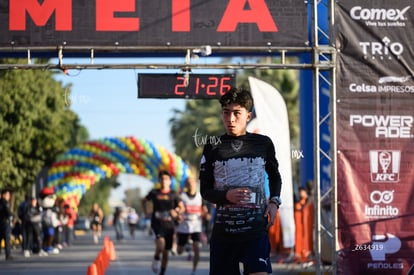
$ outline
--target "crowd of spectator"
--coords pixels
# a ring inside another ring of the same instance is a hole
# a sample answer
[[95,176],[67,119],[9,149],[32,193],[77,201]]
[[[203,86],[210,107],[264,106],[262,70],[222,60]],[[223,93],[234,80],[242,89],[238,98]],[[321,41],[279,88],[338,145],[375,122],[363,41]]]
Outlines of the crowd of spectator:
[[46,188],[41,191],[38,197],[26,195],[24,200],[18,204],[17,217],[11,213],[9,204],[10,190],[3,190],[0,202],[0,236],[3,241],[6,254],[6,260],[13,260],[10,250],[13,243],[20,243],[24,257],[31,257],[32,255],[45,256],[52,254],[58,254],[62,248],[72,245],[74,234],[74,227],[77,216],[76,211],[69,205],[60,199],[56,199],[53,195],[53,191]]

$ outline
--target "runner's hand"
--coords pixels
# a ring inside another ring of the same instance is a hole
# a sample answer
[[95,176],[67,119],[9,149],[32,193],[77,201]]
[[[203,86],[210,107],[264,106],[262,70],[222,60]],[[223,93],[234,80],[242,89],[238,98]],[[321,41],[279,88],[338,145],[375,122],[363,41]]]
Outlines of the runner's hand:
[[247,188],[236,188],[234,189],[228,190],[226,194],[226,199],[230,202],[234,204],[246,204],[250,203],[251,197],[251,191]]
[[278,208],[276,204],[272,203],[269,203],[266,208],[264,215],[264,217],[268,218],[268,222],[267,229],[269,229],[274,223],[276,216]]

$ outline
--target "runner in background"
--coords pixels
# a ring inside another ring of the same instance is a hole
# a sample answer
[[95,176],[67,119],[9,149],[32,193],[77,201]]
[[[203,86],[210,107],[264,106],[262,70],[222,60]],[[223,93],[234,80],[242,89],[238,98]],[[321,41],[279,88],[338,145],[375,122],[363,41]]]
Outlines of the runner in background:
[[96,245],[99,241],[99,239],[101,236],[103,219],[104,215],[102,210],[97,202],[96,201],[93,205],[89,216],[91,221],[91,225],[93,233],[93,240]]
[[[202,219],[204,215],[208,214],[207,207],[203,205],[203,201],[200,193],[199,193],[195,179],[190,177],[186,181],[184,191],[181,195],[181,199],[184,205],[184,212],[181,214],[182,218],[178,219],[181,221],[177,227],[177,243],[178,245],[177,250],[178,254],[182,254],[189,243],[190,240],[192,247],[189,251],[190,255],[189,259],[192,259],[192,274],[195,274],[200,256],[200,251],[202,227]],[[195,253],[191,258],[191,251]]]
[[127,221],[129,229],[129,232],[132,239],[135,239],[135,231],[136,231],[139,219],[139,215],[137,214],[135,209],[132,207],[130,207],[128,213],[127,217]]
[[147,204],[150,200],[153,205],[153,212],[151,216],[151,226],[155,236],[155,251],[152,266],[153,273],[159,273],[160,275],[164,275],[168,264],[169,251],[171,250],[173,243],[173,236],[175,232],[175,220],[178,219],[179,215],[184,209],[183,205],[178,194],[173,190],[171,188],[171,175],[166,171],[160,171],[159,174],[160,189],[153,189],[142,199],[142,208],[146,218],[150,214],[147,208]]

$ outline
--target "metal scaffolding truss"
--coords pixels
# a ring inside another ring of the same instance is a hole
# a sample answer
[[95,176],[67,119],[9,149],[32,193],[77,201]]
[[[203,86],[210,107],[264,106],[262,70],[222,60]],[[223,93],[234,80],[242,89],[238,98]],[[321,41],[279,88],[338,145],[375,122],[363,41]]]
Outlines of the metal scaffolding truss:
[[[27,62],[23,64],[0,64],[0,70],[23,69],[57,70],[112,69],[147,69],[151,70],[164,69],[175,69],[186,72],[196,69],[283,69],[312,70],[313,78],[314,152],[314,184],[315,218],[314,247],[316,262],[316,275],[328,272],[335,274],[336,270],[337,232],[336,234],[337,223],[336,214],[337,210],[336,187],[336,160],[335,156],[336,146],[335,94],[336,47],[333,33],[334,19],[334,0],[310,0],[309,4],[312,18],[310,27],[312,38],[308,46],[300,47],[232,47],[208,46],[187,48],[166,46],[162,47],[143,47],[123,48],[115,47],[85,48],[74,48],[63,46],[55,48],[41,48],[31,49],[14,47],[0,48],[0,56],[13,56],[26,58]],[[198,56],[265,56],[278,57],[279,63],[264,64],[250,63],[191,64],[191,57]],[[180,56],[181,52],[185,61],[181,63],[146,63],[147,58],[139,58],[143,63],[125,63],[109,64],[97,63],[101,57],[126,57],[130,56],[143,57],[155,57],[159,56],[167,58]],[[327,158],[331,163],[331,186],[328,191],[322,193],[320,189],[320,164],[321,158]],[[325,269],[321,257],[321,242],[323,236],[327,236],[331,240],[332,265]],[[324,151],[320,145],[320,126],[325,123],[330,123],[331,135],[331,145],[330,152]],[[320,105],[321,83],[329,84],[330,90],[330,113],[320,113]],[[331,224],[323,224],[321,215],[325,215],[320,203],[327,198],[331,200],[331,220]],[[32,59],[54,51],[56,56],[47,56],[57,60],[56,64],[43,64],[33,63]],[[298,59],[297,63],[291,59],[287,63],[287,57],[300,55],[308,55],[310,62],[304,64]],[[83,64],[64,63],[65,59],[70,59],[81,56],[90,61]],[[321,18],[318,13],[321,7],[328,11],[326,18]],[[322,27],[319,22],[327,23],[327,29]],[[329,77],[324,76],[321,72],[329,72]]]
[[[335,104],[336,100],[336,53],[334,31],[334,1],[331,0],[313,2],[313,28],[313,46],[317,49],[322,47],[319,44],[321,40],[326,41],[322,48],[327,50],[315,51],[314,63],[326,62],[330,64],[329,73],[330,77],[328,79],[321,71],[324,69],[319,66],[315,66],[313,70],[314,122],[314,175],[315,191],[314,198],[316,202],[314,208],[315,218],[314,246],[316,261],[316,274],[324,274],[328,272],[331,274],[336,274],[337,268],[336,262],[337,256],[337,218],[336,171],[336,132]],[[321,192],[321,158],[327,158],[331,164],[331,184],[329,189]],[[331,254],[331,264],[327,270],[324,270],[321,254],[322,250],[322,240],[324,236],[330,240]],[[321,112],[320,104],[321,86],[322,83],[329,86],[330,106],[329,111],[325,113]],[[322,150],[321,143],[320,126],[325,123],[330,123],[329,127],[331,131],[329,151]],[[328,10],[327,29],[322,29],[317,23],[322,19],[317,16],[321,4]],[[325,201],[330,201],[331,208],[329,213],[323,209],[322,204]],[[324,223],[321,219],[325,216]]]
[[[108,47],[106,48],[82,49],[78,48],[60,47],[56,49],[44,48],[29,49],[19,48],[13,48],[13,54],[27,59],[26,64],[0,64],[0,69],[38,69],[61,70],[68,70],[75,69],[79,70],[90,69],[177,69],[183,71],[194,69],[299,69],[311,69],[316,65],[310,62],[308,63],[295,63],[290,60],[287,63],[287,57],[302,54],[312,55],[313,50],[322,53],[330,50],[327,48],[321,47],[317,49],[310,47],[296,47],[292,48],[268,47],[218,47],[210,46],[208,56],[266,56],[279,57],[280,63],[259,64],[255,63],[229,63],[209,64],[191,63],[191,57],[206,56],[203,48],[198,47],[194,47],[186,49],[177,47],[159,47],[150,49],[145,47],[124,48],[120,49]],[[142,63],[98,63],[101,57],[120,57],[129,55],[136,55],[146,57],[139,59]],[[179,63],[148,63],[146,60],[150,57],[180,56],[181,52],[185,62]],[[41,56],[45,53],[56,52],[56,56],[50,56],[57,60],[57,64],[37,64],[32,61],[33,56]],[[65,59],[70,60],[75,55],[89,58],[89,62],[81,64],[65,63]],[[10,54],[10,48],[0,48],[0,56]],[[319,64],[317,66],[327,69],[331,67],[330,63],[326,61]]]

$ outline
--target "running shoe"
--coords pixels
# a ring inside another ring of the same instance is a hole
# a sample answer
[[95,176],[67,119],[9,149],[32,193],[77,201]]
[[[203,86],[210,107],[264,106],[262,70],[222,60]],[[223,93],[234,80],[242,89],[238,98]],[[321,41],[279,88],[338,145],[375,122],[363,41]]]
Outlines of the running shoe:
[[152,264],[152,270],[156,275],[160,270],[160,260],[153,259]]

